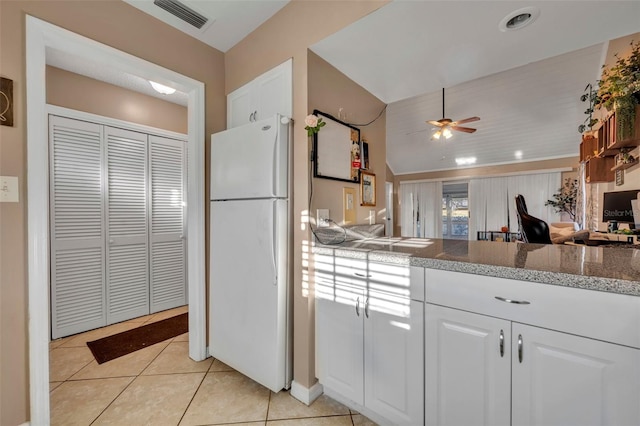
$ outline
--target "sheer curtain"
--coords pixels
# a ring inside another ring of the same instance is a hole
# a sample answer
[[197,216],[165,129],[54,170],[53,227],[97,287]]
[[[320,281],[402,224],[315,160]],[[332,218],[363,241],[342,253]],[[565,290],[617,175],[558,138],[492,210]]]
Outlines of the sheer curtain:
[[476,240],[478,231],[500,230],[502,226],[508,226],[508,210],[510,203],[507,178],[502,177],[473,179],[469,181],[469,239]]
[[442,234],[442,182],[400,183],[401,221],[401,235],[405,237],[414,237],[441,238]]
[[517,213],[515,207],[515,196],[519,194],[524,196],[529,214],[541,219],[548,223],[560,220],[559,216],[552,208],[544,205],[561,186],[561,172],[545,173],[473,179],[469,183],[469,239],[477,239],[477,231],[495,231],[500,230],[502,226],[507,226],[511,232],[518,232]]

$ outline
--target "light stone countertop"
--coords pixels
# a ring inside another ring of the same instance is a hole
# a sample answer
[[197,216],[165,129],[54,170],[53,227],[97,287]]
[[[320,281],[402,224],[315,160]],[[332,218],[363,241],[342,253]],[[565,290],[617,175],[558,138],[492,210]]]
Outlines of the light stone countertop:
[[344,242],[336,245],[324,245],[316,243],[313,249],[313,253],[334,255],[342,257],[368,258],[370,261],[408,265],[466,273],[483,275],[600,291],[640,296],[640,249],[624,247],[620,248],[607,248],[578,245],[554,245],[477,241],[386,237]]

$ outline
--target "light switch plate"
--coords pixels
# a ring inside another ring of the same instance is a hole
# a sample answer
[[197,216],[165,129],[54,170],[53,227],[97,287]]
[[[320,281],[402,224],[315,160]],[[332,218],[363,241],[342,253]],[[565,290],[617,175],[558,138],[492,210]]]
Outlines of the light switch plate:
[[329,209],[317,209],[317,227],[328,227],[330,223],[329,222]]
[[18,181],[18,177],[6,176],[0,176],[0,202],[19,202]]

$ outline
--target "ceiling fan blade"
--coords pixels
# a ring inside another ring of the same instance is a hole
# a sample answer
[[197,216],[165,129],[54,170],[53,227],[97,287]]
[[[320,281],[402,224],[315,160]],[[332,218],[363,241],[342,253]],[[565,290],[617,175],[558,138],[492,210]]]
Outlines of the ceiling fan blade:
[[468,133],[472,133],[476,131],[476,129],[472,128],[456,126],[450,126],[451,129]]
[[456,121],[450,124],[455,125],[467,123],[476,121],[480,120],[480,118],[476,116],[475,117],[471,117],[464,119]]
[[435,121],[429,120],[427,121],[426,122],[432,125],[441,127],[445,124],[438,121]]

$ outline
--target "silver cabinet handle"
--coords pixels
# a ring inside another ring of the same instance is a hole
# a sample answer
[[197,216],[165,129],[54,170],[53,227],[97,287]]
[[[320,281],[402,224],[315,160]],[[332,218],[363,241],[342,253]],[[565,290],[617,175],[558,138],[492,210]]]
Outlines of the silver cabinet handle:
[[360,316],[359,306],[359,302],[360,300],[358,296],[357,300],[356,305],[355,307],[357,316]]
[[366,298],[365,305],[365,314],[366,318],[369,318],[369,298]]
[[500,331],[499,342],[500,356],[503,357],[504,357],[504,352],[505,348],[504,344],[504,331],[502,330]]
[[254,121],[257,121],[257,111],[258,110],[254,111],[253,116]]
[[530,304],[530,302],[525,300],[516,300],[504,298],[499,296],[495,296],[495,299],[508,303],[517,304],[526,305]]
[[356,272],[353,274],[359,277],[365,278],[369,278],[372,276],[369,274],[363,274]]
[[255,119],[254,114],[256,114],[252,112],[249,117],[249,121],[251,122],[255,121]]
[[524,362],[523,361],[523,340],[522,335],[519,335],[518,338],[518,358],[520,363]]

